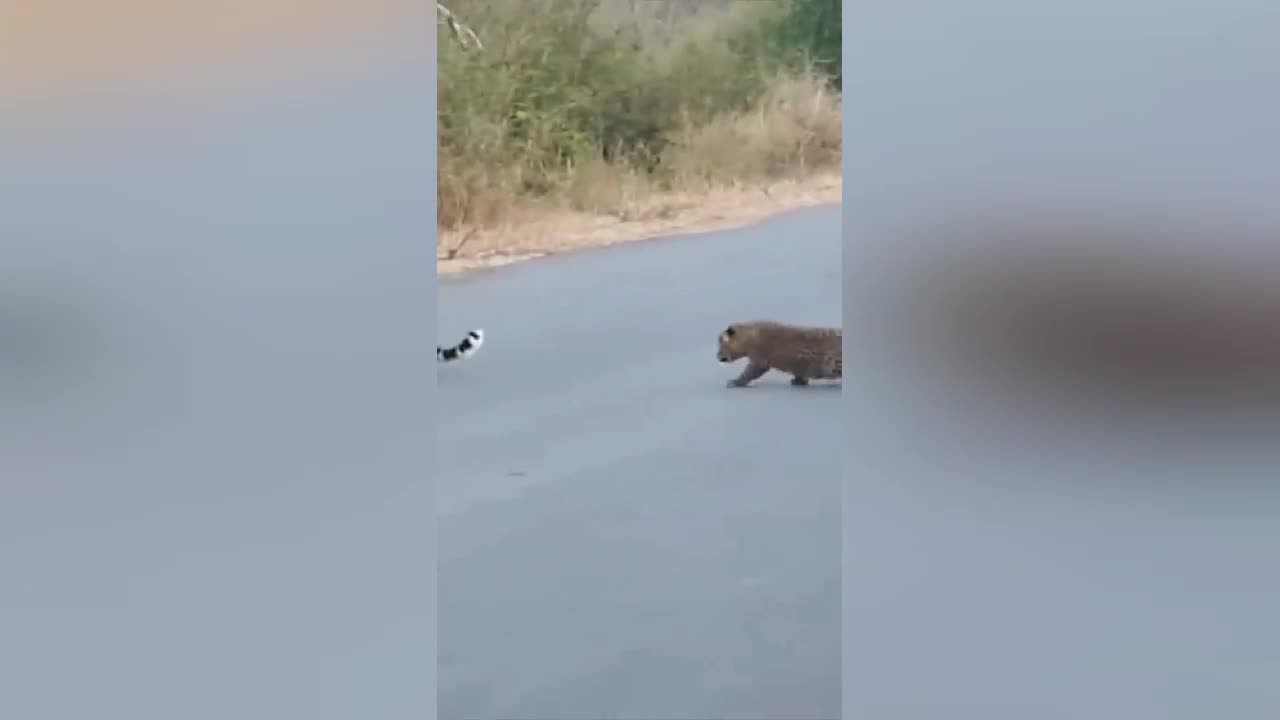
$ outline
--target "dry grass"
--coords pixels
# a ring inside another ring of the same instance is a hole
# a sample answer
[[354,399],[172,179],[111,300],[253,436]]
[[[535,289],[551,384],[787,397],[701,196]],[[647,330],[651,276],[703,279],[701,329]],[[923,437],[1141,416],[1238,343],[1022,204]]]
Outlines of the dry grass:
[[[771,3],[697,2],[690,0],[532,0],[496,4],[478,0],[451,0],[449,7],[483,38],[484,51],[467,51],[446,36],[440,50],[439,118],[438,257],[453,261],[522,256],[616,241],[620,238],[759,215],[758,209],[827,193],[841,158],[841,108],[839,71],[810,58],[838,49],[839,36],[813,30],[839,20],[839,5],[827,0],[780,0]],[[792,194],[764,191],[770,188],[807,188]]]
[[490,166],[441,159],[441,173],[451,173],[453,190],[467,195],[455,201],[467,210],[453,214],[466,219],[440,229],[437,249],[442,273],[663,234],[732,226],[756,220],[770,213],[800,206],[840,201],[841,99],[820,77],[808,74],[778,74],[753,108],[713,118],[704,124],[684,123],[661,158],[666,175],[648,175],[625,163],[610,163],[592,156],[567,170],[565,182],[553,191],[536,197],[519,194],[519,168],[495,170]]
[[747,112],[734,113],[716,118],[703,125],[684,125],[677,140],[678,151],[670,154],[669,166],[675,177],[674,186],[685,191],[803,176],[839,167],[842,147],[841,98],[830,90],[823,78],[807,75],[780,75],[770,84],[761,100]]

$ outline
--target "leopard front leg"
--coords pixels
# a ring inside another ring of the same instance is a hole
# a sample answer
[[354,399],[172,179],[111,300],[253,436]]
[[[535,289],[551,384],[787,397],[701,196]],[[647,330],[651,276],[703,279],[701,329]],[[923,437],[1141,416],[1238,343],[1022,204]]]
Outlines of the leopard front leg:
[[765,374],[770,369],[769,365],[751,360],[747,365],[739,376],[727,382],[726,386],[731,388],[736,387],[744,387]]
[[809,380],[805,377],[801,375],[794,375],[790,382],[792,386],[806,386],[809,384]]

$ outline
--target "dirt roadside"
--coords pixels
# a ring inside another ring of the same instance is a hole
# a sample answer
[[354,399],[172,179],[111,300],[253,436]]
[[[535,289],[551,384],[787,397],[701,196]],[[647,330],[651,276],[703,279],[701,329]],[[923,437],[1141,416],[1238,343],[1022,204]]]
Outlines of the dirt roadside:
[[795,181],[784,181],[765,186],[720,189],[698,194],[666,194],[639,201],[624,214],[606,216],[571,212],[543,215],[502,227],[480,231],[443,231],[439,234],[437,276],[445,276],[490,268],[554,254],[607,246],[662,236],[720,230],[748,225],[780,212],[816,205],[841,202],[842,180],[839,173],[829,173]]

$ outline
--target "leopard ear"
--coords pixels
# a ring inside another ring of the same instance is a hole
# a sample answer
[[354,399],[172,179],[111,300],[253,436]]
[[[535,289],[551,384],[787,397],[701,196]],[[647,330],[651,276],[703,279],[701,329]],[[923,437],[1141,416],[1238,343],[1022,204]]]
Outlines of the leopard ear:
[[736,331],[734,326],[730,325],[725,329],[723,333],[725,337],[732,338]]

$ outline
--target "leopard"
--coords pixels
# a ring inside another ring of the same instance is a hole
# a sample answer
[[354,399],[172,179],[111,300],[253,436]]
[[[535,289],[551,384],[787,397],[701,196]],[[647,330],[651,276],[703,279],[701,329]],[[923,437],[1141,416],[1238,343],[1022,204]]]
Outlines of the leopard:
[[472,356],[484,343],[485,335],[483,329],[472,329],[458,344],[448,347],[437,346],[437,360],[441,363],[451,362]]
[[749,361],[740,375],[726,382],[726,387],[737,388],[746,387],[772,369],[792,375],[790,383],[794,386],[807,386],[810,380],[842,380],[842,328],[797,325],[769,320],[730,323],[719,335],[717,357],[720,363],[729,364],[745,357]]

